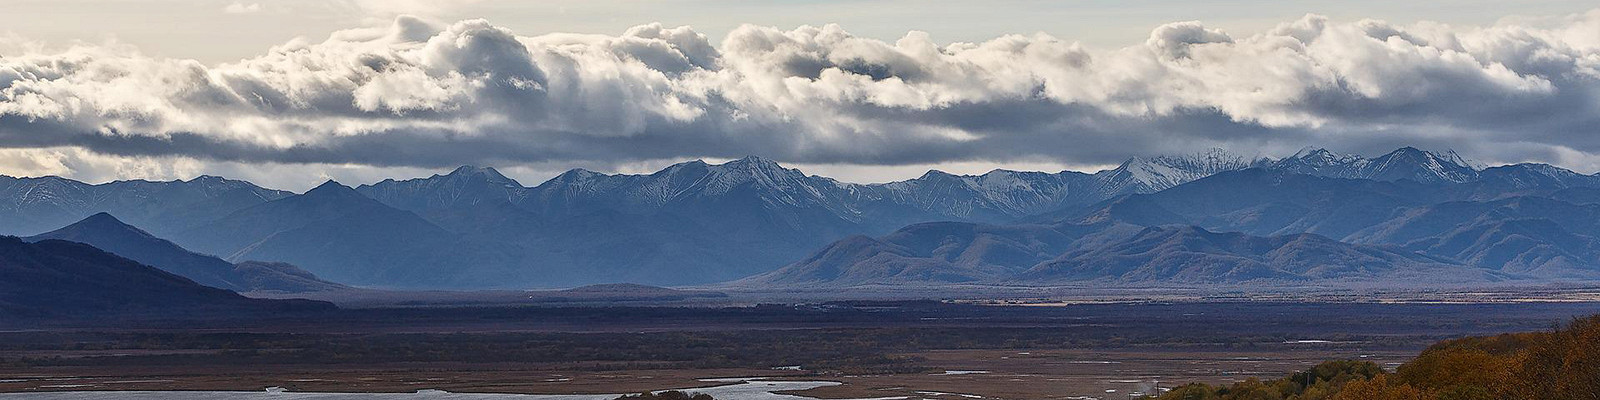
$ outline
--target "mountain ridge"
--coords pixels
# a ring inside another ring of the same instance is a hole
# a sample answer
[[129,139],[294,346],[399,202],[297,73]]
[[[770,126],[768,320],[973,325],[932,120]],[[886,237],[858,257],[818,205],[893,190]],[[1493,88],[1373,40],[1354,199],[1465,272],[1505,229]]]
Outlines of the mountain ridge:
[[251,262],[236,264],[215,257],[192,252],[172,242],[155,236],[143,230],[123,222],[108,213],[101,212],[56,230],[22,239],[31,242],[46,240],[63,240],[87,244],[108,252],[188,278],[202,285],[240,292],[263,290],[286,292],[299,292],[344,289],[345,286],[320,280],[315,275],[288,264],[278,263]]
[[[1578,189],[1600,185],[1600,178],[1542,164],[1517,164],[1480,169],[1452,152],[1436,153],[1405,147],[1371,158],[1309,148],[1285,158],[1245,157],[1214,149],[1185,155],[1132,157],[1116,167],[1095,173],[993,170],[979,175],[957,175],[934,170],[912,180],[860,185],[806,173],[760,157],[746,157],[715,164],[699,160],[677,163],[647,174],[608,174],[575,168],[529,188],[489,167],[464,166],[442,174],[349,187],[330,180],[308,191],[265,201],[228,203],[237,208],[216,216],[204,213],[162,235],[185,247],[236,261],[251,259],[291,263],[336,281],[383,287],[547,287],[592,284],[602,278],[660,285],[702,284],[737,279],[780,269],[846,236],[878,238],[911,226],[942,221],[1008,226],[1055,223],[1077,217],[1079,223],[1181,224],[1266,237],[1311,233],[1354,242],[1353,233],[1380,222],[1395,210],[1457,200],[1488,201],[1517,196],[1562,196],[1573,201],[1600,201],[1600,194]],[[1566,234],[1510,234],[1529,225],[1486,221],[1479,238],[1503,244],[1459,247],[1473,251],[1451,255],[1466,260],[1516,260],[1528,271],[1573,270],[1585,264],[1584,240],[1560,239],[1560,249],[1543,248]],[[947,280],[995,276],[995,265],[940,261],[964,269]],[[1517,257],[1487,256],[1527,242]],[[975,242],[978,248],[1023,250],[1029,247]],[[1467,241],[1467,230],[1451,237]]]
[[216,254],[232,263],[250,260],[285,262],[299,266],[332,281],[358,285],[382,285],[411,279],[424,280],[440,279],[440,272],[416,263],[441,261],[460,253],[440,251],[456,249],[457,236],[408,211],[393,208],[357,192],[352,188],[330,180],[304,193],[259,204],[239,210],[205,224],[174,234],[173,241],[201,253]]
[[187,180],[160,181],[124,180],[95,184],[57,177],[18,178],[0,175],[0,222],[0,234],[22,235],[35,234],[69,224],[99,212],[112,212],[159,233],[169,233],[248,206],[289,196],[290,192],[263,188],[249,182],[205,175]]

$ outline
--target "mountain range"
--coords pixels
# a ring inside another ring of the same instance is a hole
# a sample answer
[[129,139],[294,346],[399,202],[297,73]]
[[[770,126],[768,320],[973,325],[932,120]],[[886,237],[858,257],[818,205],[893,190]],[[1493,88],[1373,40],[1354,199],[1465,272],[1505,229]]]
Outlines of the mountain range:
[[247,182],[211,176],[202,176],[186,181],[153,181],[137,180],[90,184],[53,176],[26,178],[0,177],[0,234],[16,235],[36,234],[75,222],[97,213],[107,212],[159,234],[166,234],[181,228],[202,223],[250,206],[291,196],[291,192],[266,189]]
[[[490,168],[462,167],[447,174],[350,187],[331,181],[299,195],[213,177],[171,182],[136,181],[89,185],[60,178],[0,178],[0,216],[2,233],[32,235],[105,210],[186,248],[233,263],[249,260],[290,263],[331,281],[363,286],[403,288],[525,288],[627,282],[662,285],[703,284],[731,280],[776,285],[826,281],[834,285],[1102,281],[1247,282],[1389,277],[1417,271],[1454,271],[1475,280],[1587,278],[1599,252],[1586,232],[1592,199],[1600,199],[1600,178],[1538,163],[1478,168],[1453,153],[1435,153],[1407,147],[1371,159],[1311,148],[1281,159],[1243,157],[1216,150],[1181,156],[1137,157],[1098,173],[995,171],[980,175],[955,175],[933,170],[916,179],[880,184],[857,184],[806,174],[754,156],[715,165],[700,160],[676,164],[650,174],[605,174],[576,168],[530,188]],[[1145,257],[1140,243],[1213,243],[1198,250],[1172,245],[1151,248],[1207,257]],[[1369,268],[1334,275],[1328,265],[1354,260]],[[1157,273],[1165,262],[1204,269]]]
[[[1543,173],[1543,166],[1515,165],[1477,170],[1467,182],[1335,178],[1258,167],[1220,173],[1153,193],[1121,196],[1090,206],[1032,217],[1024,223],[997,225],[952,222],[911,226],[879,238],[853,237],[835,242],[807,258],[774,271],[731,283],[743,287],[836,287],[886,283],[976,283],[1022,285],[1103,284],[1165,285],[1170,284],[1489,284],[1512,281],[1592,280],[1600,276],[1599,205],[1586,195],[1594,190],[1553,181],[1508,180],[1495,177]],[[906,266],[918,266],[919,275],[908,281],[888,279],[859,280],[857,276],[905,276]]]

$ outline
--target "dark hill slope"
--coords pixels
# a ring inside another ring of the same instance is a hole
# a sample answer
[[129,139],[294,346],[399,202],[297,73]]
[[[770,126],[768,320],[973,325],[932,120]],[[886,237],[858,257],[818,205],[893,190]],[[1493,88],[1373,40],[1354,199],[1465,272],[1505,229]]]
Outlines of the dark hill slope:
[[939,222],[913,225],[882,237],[852,236],[829,245],[802,260],[774,271],[733,282],[734,287],[837,287],[880,284],[897,285],[969,283],[988,282],[1008,277],[1064,252],[1083,234],[1082,230],[1038,225],[1005,226],[954,222]]
[[210,312],[234,314],[304,311],[332,308],[330,304],[318,302],[251,299],[226,290],[204,286],[182,277],[79,243],[51,239],[29,244],[16,237],[0,237],[0,296],[0,314],[25,317],[82,317],[100,314],[184,316]]
[[315,275],[288,264],[251,262],[237,265],[215,257],[191,252],[171,242],[154,236],[136,227],[129,225],[106,213],[98,213],[78,222],[54,231],[26,238],[30,242],[53,239],[84,243],[129,259],[185,277],[207,286],[242,292],[261,290],[288,292],[302,292],[339,289],[345,286],[318,279]]

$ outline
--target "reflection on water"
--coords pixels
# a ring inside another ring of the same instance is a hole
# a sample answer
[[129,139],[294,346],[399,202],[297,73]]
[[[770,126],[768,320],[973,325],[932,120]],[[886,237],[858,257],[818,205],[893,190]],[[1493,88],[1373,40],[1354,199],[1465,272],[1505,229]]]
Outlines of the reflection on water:
[[[0,399],[55,400],[296,400],[537,400],[612,400],[620,395],[544,395],[451,393],[431,390],[414,393],[300,393],[277,390],[268,390],[260,392],[136,391],[103,391],[0,394]],[[817,400],[809,397],[777,394],[771,392],[802,390],[841,384],[836,382],[808,381],[768,381],[757,378],[704,379],[708,383],[734,383],[728,385],[699,389],[683,390],[687,392],[708,394],[718,399],[743,400]]]

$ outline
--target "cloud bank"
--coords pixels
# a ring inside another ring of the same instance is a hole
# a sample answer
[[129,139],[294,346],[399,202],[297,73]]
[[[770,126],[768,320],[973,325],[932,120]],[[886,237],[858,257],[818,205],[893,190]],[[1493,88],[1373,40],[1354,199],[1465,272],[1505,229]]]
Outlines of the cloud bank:
[[145,56],[132,47],[111,43],[52,48],[17,38],[0,38],[0,146],[10,155],[53,154],[57,161],[10,161],[16,165],[62,165],[61,154],[112,158],[135,164],[163,158],[205,163],[437,168],[463,164],[508,165],[599,164],[699,157],[733,158],[753,154],[793,163],[895,165],[1030,159],[1080,165],[1111,163],[1131,155],[1190,151],[1208,147],[1287,153],[1308,144],[1358,152],[1385,151],[1401,145],[1454,149],[1487,162],[1545,161],[1591,172],[1600,167],[1600,17],[1600,9],[1577,15],[1516,19],[1485,27],[1455,27],[1426,22],[1405,25],[1373,20],[1336,21],[1313,14],[1249,36],[1232,35],[1192,21],[1157,26],[1140,46],[1100,50],[1042,34],[1004,36],[980,43],[940,43],[920,31],[891,42],[853,36],[840,25],[791,29],[743,25],[717,45],[689,27],[637,26],[617,36],[562,34],[522,36],[484,20],[437,23],[403,15],[385,27],[343,30],[320,42],[296,40],[270,49],[260,56],[220,65]]

